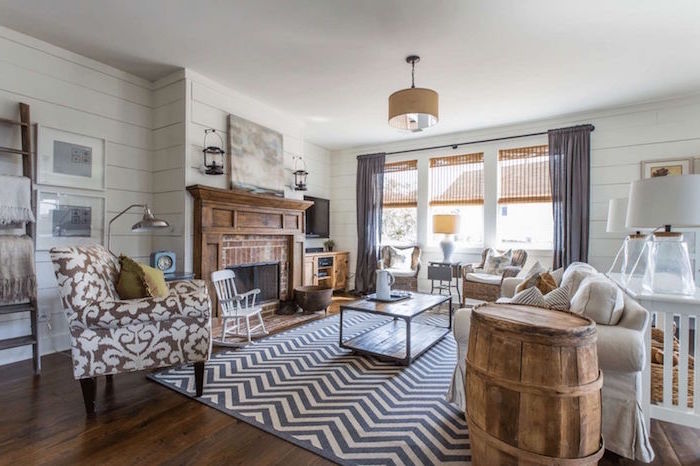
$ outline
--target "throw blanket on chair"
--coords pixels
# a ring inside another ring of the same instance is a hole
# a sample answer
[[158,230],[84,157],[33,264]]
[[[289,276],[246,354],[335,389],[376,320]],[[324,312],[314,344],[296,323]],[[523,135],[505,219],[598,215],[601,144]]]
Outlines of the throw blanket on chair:
[[29,177],[17,176],[0,175],[0,225],[4,225],[35,221],[31,206],[31,183]]
[[27,236],[18,236],[0,235],[0,279],[0,304],[7,304],[28,301],[35,296],[36,281],[35,277],[34,244],[32,239]]

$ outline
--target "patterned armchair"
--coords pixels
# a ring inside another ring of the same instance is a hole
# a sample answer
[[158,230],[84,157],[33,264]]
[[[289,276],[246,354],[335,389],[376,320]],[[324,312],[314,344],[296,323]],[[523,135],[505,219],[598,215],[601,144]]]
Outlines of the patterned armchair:
[[113,374],[194,362],[196,394],[201,397],[203,387],[204,364],[211,352],[211,303],[205,282],[200,280],[169,282],[170,293],[165,297],[120,300],[116,291],[116,284],[119,274],[119,261],[103,246],[95,246],[53,248],[50,253],[69,325],[74,378],[80,381],[87,414],[93,414],[95,409],[96,377],[106,375],[109,383]]
[[520,249],[512,250],[512,258],[511,265],[507,266],[501,275],[492,275],[484,273],[484,265],[489,249],[487,247],[482,253],[481,263],[467,264],[463,266],[463,299],[468,298],[492,302],[497,300],[501,294],[501,285],[504,278],[513,277],[517,276],[527,260],[527,251]]

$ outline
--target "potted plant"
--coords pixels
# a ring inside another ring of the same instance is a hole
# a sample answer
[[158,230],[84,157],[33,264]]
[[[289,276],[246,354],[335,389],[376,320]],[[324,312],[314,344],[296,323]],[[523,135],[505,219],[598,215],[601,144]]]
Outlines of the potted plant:
[[335,243],[332,239],[329,239],[324,242],[324,246],[328,252],[332,252],[335,245]]

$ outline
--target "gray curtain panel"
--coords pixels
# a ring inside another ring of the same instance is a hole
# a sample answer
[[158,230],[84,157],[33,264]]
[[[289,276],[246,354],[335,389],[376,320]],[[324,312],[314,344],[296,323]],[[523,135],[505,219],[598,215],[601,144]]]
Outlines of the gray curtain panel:
[[385,160],[385,153],[358,156],[356,192],[357,226],[358,239],[356,272],[355,277],[355,288],[357,292],[366,293],[374,290],[376,282],[376,272],[380,249],[382,213],[383,195],[383,176]]
[[553,268],[565,267],[576,261],[586,262],[588,258],[589,234],[590,174],[590,134],[593,128],[590,124],[548,131],[550,164],[550,176],[552,188],[554,225]]

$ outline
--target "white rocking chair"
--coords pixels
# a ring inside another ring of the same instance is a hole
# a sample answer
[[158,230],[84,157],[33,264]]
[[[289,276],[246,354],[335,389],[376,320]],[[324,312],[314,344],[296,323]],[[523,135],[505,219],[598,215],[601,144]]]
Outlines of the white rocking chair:
[[[235,274],[232,270],[226,269],[213,272],[211,276],[217,295],[221,311],[222,327],[221,340],[226,341],[226,336],[232,336],[241,337],[241,319],[245,318],[248,342],[251,343],[251,332],[262,329],[263,334],[268,335],[261,314],[262,306],[256,304],[257,295],[262,291],[259,289],[254,289],[242,294],[238,294],[235,283]],[[250,318],[257,315],[260,323],[251,329]],[[232,324],[230,328],[228,324]]]

